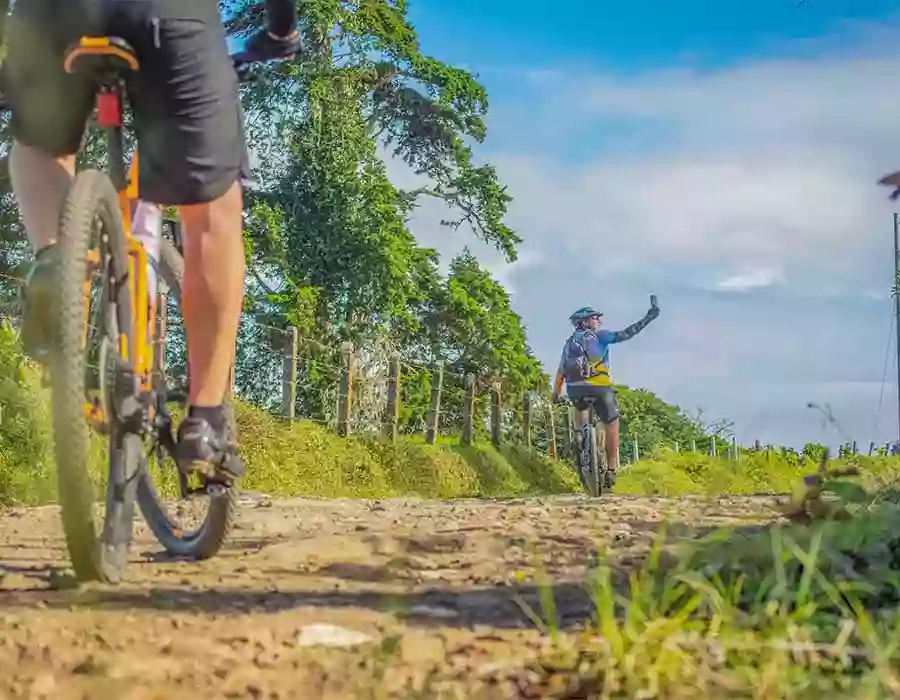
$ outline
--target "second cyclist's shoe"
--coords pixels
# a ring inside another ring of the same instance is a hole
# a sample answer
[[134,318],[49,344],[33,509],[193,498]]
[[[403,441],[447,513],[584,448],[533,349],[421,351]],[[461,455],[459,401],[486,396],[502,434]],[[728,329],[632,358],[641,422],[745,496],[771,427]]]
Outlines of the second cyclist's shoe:
[[44,364],[48,363],[49,355],[54,346],[56,291],[59,248],[55,244],[42,250],[37,256],[27,276],[22,296],[23,304],[22,342],[25,353],[33,359]]

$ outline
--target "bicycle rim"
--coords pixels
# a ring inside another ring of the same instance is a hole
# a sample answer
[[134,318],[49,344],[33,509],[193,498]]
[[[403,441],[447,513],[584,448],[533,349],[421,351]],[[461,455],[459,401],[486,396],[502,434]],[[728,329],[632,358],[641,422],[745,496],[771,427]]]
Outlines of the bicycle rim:
[[[107,176],[95,169],[77,174],[65,202],[61,219],[56,321],[57,344],[51,357],[52,406],[59,498],[66,541],[76,576],[84,580],[118,581],[124,569],[132,533],[134,487],[123,488],[138,465],[132,460],[133,454],[115,449],[125,440],[118,438],[110,444],[108,465],[111,475],[108,484],[103,537],[98,541],[94,520],[96,493],[89,471],[90,429],[87,419],[88,395],[88,346],[93,333],[99,338],[111,337],[117,351],[124,348],[126,357],[131,356],[131,314],[129,285],[116,282],[127,278],[127,261],[122,223],[116,193]],[[91,302],[90,283],[99,267],[101,291],[97,308]],[[97,383],[102,388],[107,381],[106,367],[97,367]],[[111,422],[110,406],[100,405],[105,421]],[[93,315],[98,326],[88,324]]]
[[[144,470],[138,483],[137,498],[139,506],[149,527],[165,550],[172,555],[200,559],[210,558],[218,552],[224,543],[230,530],[237,511],[237,487],[216,486],[211,493],[198,497],[192,502],[173,502],[164,498],[154,482],[154,471],[158,477],[169,477],[169,484],[179,476],[173,459],[167,459],[154,470]],[[180,299],[184,265],[182,256],[170,242],[162,239],[160,251],[160,273],[171,293]],[[184,516],[195,507],[201,497],[208,499],[207,510],[196,527],[187,526],[174,516],[173,511],[181,511]],[[229,390],[225,403],[228,439],[236,442],[237,430],[231,394]]]

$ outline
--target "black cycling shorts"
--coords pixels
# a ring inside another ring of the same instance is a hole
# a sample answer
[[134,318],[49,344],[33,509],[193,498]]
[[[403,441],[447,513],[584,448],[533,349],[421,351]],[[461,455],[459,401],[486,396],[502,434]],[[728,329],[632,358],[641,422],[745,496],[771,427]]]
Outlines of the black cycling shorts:
[[7,24],[8,54],[3,64],[0,84],[12,110],[11,130],[15,140],[57,156],[76,154],[80,150],[87,122],[94,105],[94,87],[86,77],[64,72],[63,59],[66,48],[84,35],[121,37],[133,47],[140,63],[140,70],[128,77],[127,87],[139,149],[140,198],[154,203],[176,205],[206,203],[223,195],[236,181],[250,174],[237,81],[229,55],[217,0],[18,0]]
[[620,417],[620,411],[615,390],[612,386],[577,385],[567,387],[567,394],[575,408],[582,411],[588,409],[589,402],[593,403],[596,414],[602,423],[607,424],[612,423]]

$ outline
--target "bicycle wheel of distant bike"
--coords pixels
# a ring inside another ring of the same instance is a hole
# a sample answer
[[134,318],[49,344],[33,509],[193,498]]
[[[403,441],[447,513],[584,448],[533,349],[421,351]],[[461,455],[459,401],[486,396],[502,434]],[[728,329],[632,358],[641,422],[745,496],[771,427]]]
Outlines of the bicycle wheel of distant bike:
[[[141,467],[140,438],[123,429],[123,414],[135,389],[127,381],[133,374],[130,358],[134,356],[131,295],[125,235],[116,192],[107,175],[93,169],[77,174],[64,205],[61,220],[54,343],[49,359],[59,499],[65,536],[76,577],[83,580],[119,581],[125,568],[132,536],[136,476]],[[108,436],[106,506],[102,533],[98,538],[95,506],[99,492],[90,475],[91,428]]]
[[[205,559],[214,556],[225,542],[237,511],[238,497],[236,486],[208,483],[199,475],[186,476],[179,471],[171,452],[174,445],[174,423],[172,413],[183,413],[186,408],[187,391],[171,391],[162,373],[158,373],[155,379],[158,397],[166,397],[157,404],[157,433],[148,467],[142,474],[137,486],[137,500],[148,526],[168,553],[175,556],[197,559]],[[179,251],[164,237],[161,242],[159,271],[169,293],[180,301],[184,268],[183,259]],[[237,441],[237,429],[230,390],[226,400],[226,420],[229,441]],[[185,368],[187,362],[185,341],[183,345]],[[163,366],[158,356],[157,367]]]
[[581,464],[583,477],[582,481],[589,495],[593,497],[599,497],[602,490],[598,454],[597,429],[590,421],[583,429]]
[[614,487],[614,474],[609,469],[606,450],[606,438],[605,425],[595,428],[597,439],[598,468],[600,477],[600,496],[603,490],[609,491]]

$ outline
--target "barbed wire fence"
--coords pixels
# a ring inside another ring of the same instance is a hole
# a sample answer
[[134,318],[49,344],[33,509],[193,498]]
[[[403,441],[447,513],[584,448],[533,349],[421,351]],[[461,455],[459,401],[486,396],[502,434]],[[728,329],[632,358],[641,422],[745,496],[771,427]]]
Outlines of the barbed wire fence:
[[[504,395],[501,380],[451,371],[442,363],[426,364],[405,359],[387,339],[375,339],[359,347],[347,342],[335,346],[301,335],[295,327],[280,327],[260,321],[254,314],[245,312],[241,317],[232,385],[238,398],[290,421],[300,419],[315,422],[342,436],[356,435],[379,436],[392,441],[403,435],[419,435],[429,444],[452,438],[464,447],[478,440],[491,441],[496,447],[517,446],[534,450],[553,458],[570,459],[573,440],[572,408],[553,404],[546,395],[531,390]],[[732,437],[711,436],[668,444],[658,439],[643,441],[624,427],[619,462],[624,465],[640,461],[662,448],[678,453],[691,453],[740,459],[742,454],[764,451],[769,454],[791,450],[762,445],[742,446]],[[164,296],[159,305],[166,360],[164,372],[170,377],[185,378],[187,373],[183,322],[175,298]],[[21,311],[17,298],[11,298],[0,310],[3,316],[15,322]],[[890,442],[882,446],[869,442],[868,455],[897,454]],[[857,454],[856,441],[839,445],[837,454]],[[20,277],[0,273],[0,279],[17,288],[25,282]]]
[[[380,436],[393,441],[401,435],[419,435],[432,444],[449,437],[466,446],[477,440],[489,440],[496,446],[517,445],[561,459],[570,457],[573,431],[572,408],[553,404],[545,394],[529,391],[504,396],[499,380],[451,371],[442,363],[428,364],[406,360],[389,341],[383,340],[358,348],[347,341],[336,348],[300,335],[294,327],[280,328],[245,319],[241,327],[236,389],[239,397],[290,420],[303,419],[322,423],[342,436],[357,435]],[[645,459],[662,447],[677,453],[694,453],[740,460],[741,454],[789,452],[772,446],[740,446],[735,439],[715,435],[671,444],[649,440],[645,443],[626,431],[620,448],[622,465]],[[312,401],[302,396],[315,384],[319,397]],[[872,445],[869,454],[885,454],[888,448]],[[839,446],[840,453],[856,452],[856,445]]]

